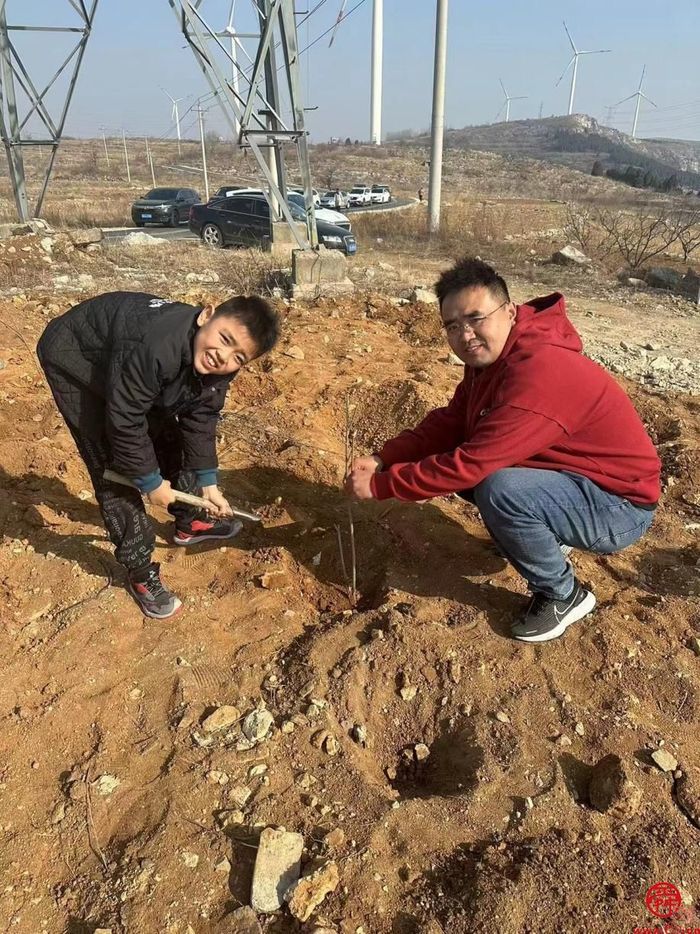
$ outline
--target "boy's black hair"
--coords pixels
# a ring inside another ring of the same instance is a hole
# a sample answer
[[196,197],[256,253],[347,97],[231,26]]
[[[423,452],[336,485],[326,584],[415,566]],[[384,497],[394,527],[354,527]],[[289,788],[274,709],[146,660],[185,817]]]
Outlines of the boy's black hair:
[[467,288],[482,286],[488,289],[494,297],[500,299],[505,302],[510,300],[508,289],[505,281],[491,266],[477,258],[467,256],[457,261],[454,266],[442,273],[435,285],[435,290],[441,307],[448,294]]
[[268,301],[259,296],[237,296],[223,302],[216,307],[213,317],[228,317],[236,320],[246,328],[256,344],[258,356],[265,354],[273,348],[279,339],[280,335],[280,319],[278,314]]

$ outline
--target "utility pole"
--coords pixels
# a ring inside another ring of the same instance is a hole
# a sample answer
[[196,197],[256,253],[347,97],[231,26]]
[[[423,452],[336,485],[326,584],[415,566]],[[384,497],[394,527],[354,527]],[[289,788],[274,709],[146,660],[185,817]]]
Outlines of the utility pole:
[[154,167],[153,159],[149,144],[148,137],[145,138],[147,161],[150,167],[153,188],[156,188],[156,183]]
[[436,27],[431,136],[431,148],[429,190],[429,233],[434,234],[439,231],[440,221],[442,163],[443,154],[445,81],[448,7],[448,0],[437,0],[436,9]]
[[209,202],[209,192],[208,173],[206,155],[204,127],[204,111],[201,106],[199,103],[197,108],[199,124],[203,172],[205,192],[205,200]]
[[377,145],[381,145],[382,99],[383,44],[383,0],[373,0],[372,41],[371,80],[371,102],[370,143]]
[[108,150],[107,145],[105,131],[105,127],[101,125],[100,129],[102,133],[102,136],[105,154],[108,170],[110,169],[110,159]]
[[127,177],[129,184],[131,184],[131,177],[129,161],[128,152],[126,142],[125,132],[122,128],[122,135],[123,147]]

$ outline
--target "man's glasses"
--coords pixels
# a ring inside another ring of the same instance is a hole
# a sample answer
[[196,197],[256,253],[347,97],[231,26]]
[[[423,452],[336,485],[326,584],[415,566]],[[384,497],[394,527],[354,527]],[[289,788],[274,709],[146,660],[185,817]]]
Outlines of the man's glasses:
[[489,313],[483,314],[478,313],[473,315],[466,316],[459,320],[450,322],[442,327],[448,338],[454,338],[460,336],[467,330],[474,332],[478,331],[485,321],[502,307],[507,304],[509,300],[507,299]]

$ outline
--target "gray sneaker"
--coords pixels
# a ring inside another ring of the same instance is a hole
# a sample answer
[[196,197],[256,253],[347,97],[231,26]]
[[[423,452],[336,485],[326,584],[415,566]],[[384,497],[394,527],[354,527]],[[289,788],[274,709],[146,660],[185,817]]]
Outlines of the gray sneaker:
[[572,594],[564,600],[556,600],[548,597],[541,593],[535,593],[523,617],[513,624],[511,631],[514,638],[525,642],[545,642],[561,636],[571,624],[581,619],[594,609],[596,602],[594,594],[586,589],[575,579]]
[[145,570],[130,574],[127,584],[127,589],[134,599],[145,616],[156,619],[166,619],[177,615],[182,609],[182,604],[178,597],[167,589],[160,578],[160,565],[152,562]]

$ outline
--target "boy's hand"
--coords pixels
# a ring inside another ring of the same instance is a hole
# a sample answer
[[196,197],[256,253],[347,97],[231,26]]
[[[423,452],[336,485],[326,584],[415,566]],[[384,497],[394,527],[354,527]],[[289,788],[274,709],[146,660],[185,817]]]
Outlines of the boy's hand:
[[210,513],[220,517],[231,516],[233,515],[230,505],[226,499],[222,494],[216,485],[203,487],[202,492],[203,498],[207,500],[211,505]]
[[152,505],[159,506],[165,509],[176,502],[175,497],[170,482],[164,479],[157,488],[146,495],[148,502]]
[[371,455],[353,459],[351,467],[351,472],[357,469],[368,470],[373,473],[383,469],[383,461],[376,455]]

